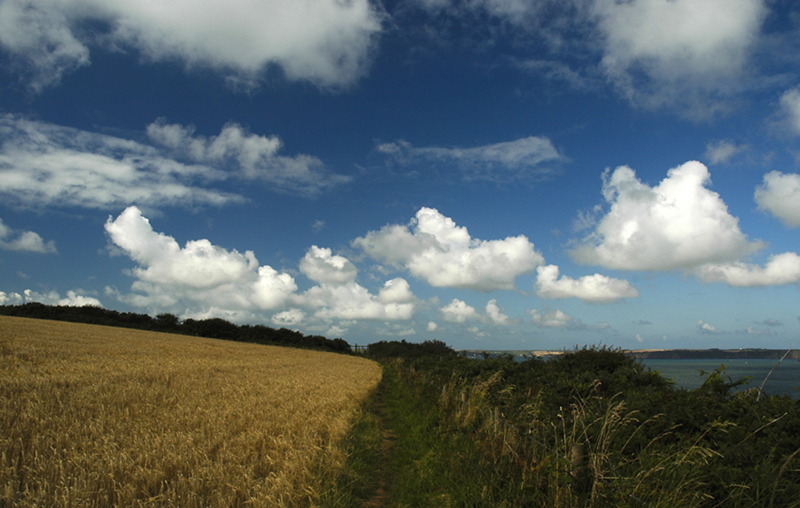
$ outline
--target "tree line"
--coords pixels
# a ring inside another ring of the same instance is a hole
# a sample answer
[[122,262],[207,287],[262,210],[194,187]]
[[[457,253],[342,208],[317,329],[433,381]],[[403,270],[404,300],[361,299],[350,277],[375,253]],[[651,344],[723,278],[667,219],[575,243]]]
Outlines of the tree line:
[[182,320],[172,314],[164,313],[153,316],[128,312],[121,312],[94,306],[73,307],[69,306],[50,306],[40,303],[32,302],[19,305],[0,306],[0,315],[101,325],[178,334],[201,337],[253,343],[294,347],[344,353],[351,353],[350,344],[340,338],[331,339],[316,335],[306,335],[300,332],[283,328],[277,329],[262,325],[237,325],[221,318],[193,319]]

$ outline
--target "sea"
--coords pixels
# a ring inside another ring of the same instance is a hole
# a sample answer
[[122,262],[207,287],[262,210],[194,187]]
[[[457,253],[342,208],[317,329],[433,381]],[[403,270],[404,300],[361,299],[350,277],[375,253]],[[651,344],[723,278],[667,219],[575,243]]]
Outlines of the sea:
[[[744,391],[752,388],[759,389],[764,383],[763,390],[765,395],[787,395],[796,400],[800,400],[800,361],[793,359],[785,359],[779,363],[777,359],[640,359],[644,365],[673,381],[677,387],[691,390],[699,388],[710,373],[724,365],[726,375],[733,381],[737,381],[745,377],[749,377],[746,383],[735,388],[734,391]],[[461,353],[470,359],[484,359],[484,353],[475,351],[465,351]],[[516,361],[523,362],[531,357],[508,352]],[[503,353],[495,352],[488,356],[495,356]],[[551,357],[543,356],[545,360]]]
[[[793,359],[786,359],[779,363],[774,359],[728,359],[724,360],[716,359],[644,359],[640,361],[652,370],[656,370],[665,377],[673,380],[677,386],[690,390],[699,388],[710,372],[725,365],[725,374],[734,381],[749,376],[747,384],[737,387],[738,391],[754,388],[759,389],[764,382],[764,393],[770,395],[787,395],[795,399],[800,399],[800,361]],[[701,370],[707,374],[701,376]]]

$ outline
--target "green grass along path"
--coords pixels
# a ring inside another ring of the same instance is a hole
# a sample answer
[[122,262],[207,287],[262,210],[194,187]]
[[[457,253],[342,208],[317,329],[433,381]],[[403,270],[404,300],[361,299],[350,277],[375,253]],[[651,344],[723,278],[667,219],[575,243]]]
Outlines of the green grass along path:
[[438,426],[439,412],[436,399],[415,390],[410,383],[403,383],[397,370],[390,365],[384,365],[384,377],[378,389],[357,420],[348,438],[348,460],[335,491],[327,500],[326,506],[334,507],[401,508],[439,508],[451,506],[499,506],[480,482],[471,482],[469,477],[485,473],[490,464],[482,464],[473,442],[464,434],[442,432]]
[[[325,494],[323,506],[338,508],[409,508],[547,506],[562,507],[712,507],[753,508],[800,507],[797,437],[800,404],[788,398],[769,398],[756,402],[746,395],[725,398],[714,394],[721,374],[710,374],[711,389],[673,394],[698,418],[711,405],[717,420],[702,422],[696,431],[682,439],[686,426],[671,428],[645,439],[649,444],[632,457],[622,451],[633,438],[659,423],[655,420],[627,421],[629,411],[615,397],[593,396],[581,407],[567,408],[545,426],[561,432],[560,415],[584,422],[572,438],[594,448],[579,471],[571,464],[569,426],[564,427],[565,434],[549,436],[555,441],[527,450],[507,445],[497,428],[455,424],[438,399],[446,400],[441,386],[419,381],[412,365],[401,368],[386,361],[381,384],[361,412],[346,440],[347,462],[335,486]],[[469,400],[478,400],[480,384],[473,384]],[[645,396],[631,388],[630,404]],[[595,483],[584,473],[592,460]],[[713,498],[702,494],[714,486]],[[661,442],[673,436],[675,442],[667,445]],[[651,394],[658,402],[660,391]]]

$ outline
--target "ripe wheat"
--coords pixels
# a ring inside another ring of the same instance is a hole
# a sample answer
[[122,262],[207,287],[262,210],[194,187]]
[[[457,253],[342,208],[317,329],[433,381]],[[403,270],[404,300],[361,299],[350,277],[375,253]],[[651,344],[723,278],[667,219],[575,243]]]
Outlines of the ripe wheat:
[[382,372],[376,363],[359,358],[327,353],[78,324],[5,317],[0,317],[0,506],[102,507],[109,506],[260,507],[316,505],[328,481],[344,461],[339,445],[361,402],[378,383]]

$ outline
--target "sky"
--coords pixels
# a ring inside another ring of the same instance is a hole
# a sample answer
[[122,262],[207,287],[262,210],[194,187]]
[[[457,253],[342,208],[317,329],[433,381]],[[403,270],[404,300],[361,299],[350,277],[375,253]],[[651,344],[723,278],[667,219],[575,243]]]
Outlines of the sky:
[[263,324],[365,344],[382,340],[441,340],[457,349],[549,350],[594,345],[627,348],[797,348],[800,319],[800,4],[787,0],[165,0],[0,0],[0,304],[100,305],[113,310],[197,319],[220,317],[239,324]]

